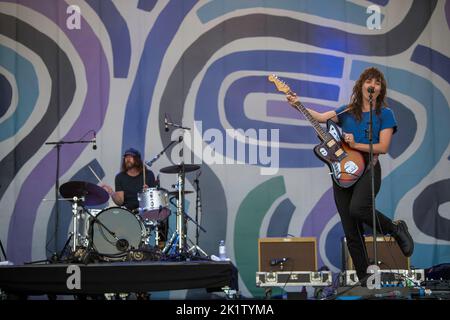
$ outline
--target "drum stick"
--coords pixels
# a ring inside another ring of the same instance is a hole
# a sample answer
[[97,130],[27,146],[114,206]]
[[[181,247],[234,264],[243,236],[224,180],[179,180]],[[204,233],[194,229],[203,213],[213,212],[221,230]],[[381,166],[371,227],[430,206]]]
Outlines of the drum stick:
[[92,166],[88,165],[89,168],[94,175],[98,180],[101,184],[102,181],[101,180],[91,167]]
[[146,169],[144,165],[143,167],[143,179],[144,185],[143,183],[143,188],[144,190],[144,186],[146,185]]

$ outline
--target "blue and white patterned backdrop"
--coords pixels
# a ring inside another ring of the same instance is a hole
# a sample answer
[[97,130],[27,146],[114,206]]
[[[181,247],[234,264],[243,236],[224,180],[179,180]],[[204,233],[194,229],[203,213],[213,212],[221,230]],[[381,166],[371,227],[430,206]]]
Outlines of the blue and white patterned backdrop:
[[[275,73],[286,80],[306,105],[320,111],[331,110],[348,102],[353,83],[365,67],[375,65],[384,72],[388,82],[388,104],[395,112],[399,125],[389,153],[382,157],[383,183],[377,202],[378,208],[390,217],[407,221],[414,239],[416,248],[411,260],[413,266],[423,268],[450,261],[450,107],[450,0],[351,0],[211,0],[207,1],[181,0],[1,0],[0,8],[0,236],[10,260],[19,263],[45,258],[64,246],[71,223],[70,204],[60,201],[60,216],[56,220],[55,197],[56,149],[43,143],[48,141],[92,139],[92,129],[97,132],[97,151],[88,144],[64,145],[61,150],[59,183],[81,180],[97,183],[88,166],[94,168],[104,182],[113,185],[123,150],[131,146],[141,150],[148,161],[178,135],[165,132],[163,119],[166,113],[175,122],[191,127],[193,139],[203,139],[201,149],[195,149],[185,140],[185,160],[211,157],[212,148],[226,143],[212,140],[229,135],[227,129],[260,130],[278,129],[279,146],[271,151],[279,156],[279,170],[273,175],[260,174],[264,163],[247,159],[235,164],[237,156],[224,148],[216,148],[216,155],[227,155],[225,163],[203,161],[200,179],[202,199],[201,225],[208,231],[200,234],[200,246],[210,254],[217,254],[218,240],[226,239],[228,254],[239,270],[240,289],[245,296],[262,296],[262,290],[255,287],[258,254],[257,238],[269,236],[312,236],[318,239],[319,266],[326,265],[335,273],[342,267],[340,242],[343,232],[332,196],[331,183],[326,167],[313,155],[312,148],[318,141],[309,123],[291,108],[267,80],[267,74]],[[370,29],[367,24],[372,14],[366,10],[371,4],[380,7],[381,29]],[[154,171],[177,162],[170,150],[152,166]],[[276,136],[259,136],[257,140],[244,140],[244,148],[260,145]],[[161,174],[162,186],[168,188],[177,181],[175,175]],[[189,214],[195,214],[195,194],[187,197]],[[188,175],[187,189],[193,189],[195,173]],[[194,240],[194,226],[189,222],[189,237]],[[99,207],[113,206],[112,201]]]

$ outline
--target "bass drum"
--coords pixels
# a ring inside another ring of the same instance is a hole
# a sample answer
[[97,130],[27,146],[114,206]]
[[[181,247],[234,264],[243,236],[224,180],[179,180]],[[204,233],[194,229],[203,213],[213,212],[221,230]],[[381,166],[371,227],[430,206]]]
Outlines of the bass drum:
[[139,216],[137,216],[125,208],[117,207],[113,207],[106,209],[97,214],[96,219],[91,222],[91,231],[92,247],[100,256],[111,257],[122,257],[127,255],[130,250],[140,249],[146,237],[146,229]]

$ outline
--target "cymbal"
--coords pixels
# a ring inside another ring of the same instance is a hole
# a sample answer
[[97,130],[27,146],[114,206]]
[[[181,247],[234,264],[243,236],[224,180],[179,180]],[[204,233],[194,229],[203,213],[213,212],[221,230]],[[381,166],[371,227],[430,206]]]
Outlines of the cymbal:
[[185,173],[195,171],[199,169],[201,167],[198,165],[189,164],[186,164],[182,165],[176,165],[165,167],[159,170],[161,171],[159,172],[172,174],[175,173],[180,173],[183,169],[184,166],[184,171]]
[[104,203],[108,201],[109,197],[108,193],[102,188],[92,183],[87,182],[83,181],[70,181],[60,186],[59,190],[61,195],[65,198],[84,197],[84,205],[99,205]]
[[[171,191],[167,193],[169,194],[167,195],[172,196],[177,196],[179,195],[179,191]],[[186,190],[185,189],[184,194],[190,194],[194,192],[195,191]]]

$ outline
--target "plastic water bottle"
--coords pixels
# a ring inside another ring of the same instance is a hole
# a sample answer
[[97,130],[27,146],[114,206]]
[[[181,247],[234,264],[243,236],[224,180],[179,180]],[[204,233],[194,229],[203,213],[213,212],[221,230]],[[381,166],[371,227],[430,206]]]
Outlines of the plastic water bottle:
[[219,244],[219,256],[220,260],[225,261],[226,259],[226,252],[225,241],[223,240],[221,240]]

